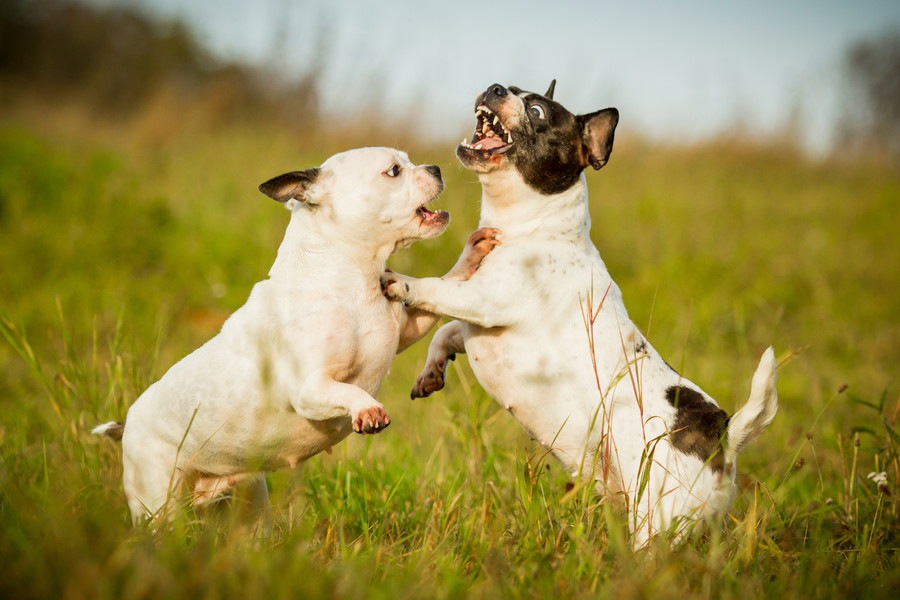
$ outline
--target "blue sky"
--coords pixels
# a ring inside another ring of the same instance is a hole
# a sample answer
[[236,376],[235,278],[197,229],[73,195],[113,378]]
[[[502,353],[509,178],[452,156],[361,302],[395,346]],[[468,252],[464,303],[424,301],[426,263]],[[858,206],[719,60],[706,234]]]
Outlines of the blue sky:
[[[853,41],[900,27],[900,0],[762,0],[739,2],[702,0],[621,2],[560,0],[531,2],[453,0],[449,2],[336,0],[127,0],[161,16],[185,20],[203,43],[225,58],[269,65],[288,73],[302,72],[316,55],[324,57],[322,97],[326,108],[339,116],[375,105],[395,115],[415,115],[415,122],[435,136],[464,137],[471,127],[471,104],[476,93],[495,81],[542,92],[553,77],[558,79],[556,98],[575,111],[586,112],[613,105],[623,114],[619,129],[631,129],[659,139],[699,139],[740,126],[751,132],[777,133],[791,117],[801,126],[805,143],[814,150],[827,147],[842,100],[840,69],[842,54]],[[104,5],[116,0],[94,0]]]

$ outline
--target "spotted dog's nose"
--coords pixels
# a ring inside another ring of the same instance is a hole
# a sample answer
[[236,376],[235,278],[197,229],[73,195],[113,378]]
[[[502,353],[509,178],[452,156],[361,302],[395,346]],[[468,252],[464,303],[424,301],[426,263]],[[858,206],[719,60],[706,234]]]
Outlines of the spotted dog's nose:
[[488,97],[492,95],[501,98],[505,97],[509,91],[505,87],[499,84],[494,84],[488,88],[487,95]]

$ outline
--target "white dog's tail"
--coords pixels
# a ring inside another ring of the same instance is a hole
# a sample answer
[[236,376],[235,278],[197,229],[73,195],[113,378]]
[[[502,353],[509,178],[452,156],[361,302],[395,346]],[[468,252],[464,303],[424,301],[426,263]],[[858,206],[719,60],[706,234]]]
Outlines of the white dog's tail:
[[733,463],[740,451],[763,432],[772,421],[777,411],[778,403],[776,385],[777,363],[773,349],[769,347],[762,355],[757,369],[752,379],[750,395],[747,403],[730,418],[727,430],[727,438],[726,463]]
[[104,436],[119,442],[122,439],[124,431],[124,423],[112,421],[95,427],[91,430],[91,434],[99,436]]

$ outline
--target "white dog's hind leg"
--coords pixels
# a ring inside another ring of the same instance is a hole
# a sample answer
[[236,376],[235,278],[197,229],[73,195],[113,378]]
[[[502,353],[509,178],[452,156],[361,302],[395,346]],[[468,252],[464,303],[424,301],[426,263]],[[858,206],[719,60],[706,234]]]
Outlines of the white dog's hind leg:
[[182,491],[183,475],[176,467],[176,450],[161,442],[154,442],[141,439],[129,440],[130,429],[126,431],[123,447],[123,482],[133,524],[137,525],[149,519],[164,518],[168,516],[173,502]]
[[267,539],[271,537],[272,531],[272,513],[265,476],[261,475],[247,485],[247,496],[249,516],[253,525],[253,532],[255,538],[262,539]]
[[220,476],[202,475],[195,478],[193,486],[193,503],[200,508],[211,508],[224,499],[240,517],[238,522],[249,524],[254,537],[261,539],[270,537],[272,529],[272,517],[265,474],[251,472]]
[[424,398],[439,390],[443,389],[445,382],[445,374],[449,362],[455,359],[456,354],[465,353],[465,348],[463,332],[463,324],[459,321],[453,321],[437,330],[430,344],[425,366],[415,382],[411,394],[411,398]]

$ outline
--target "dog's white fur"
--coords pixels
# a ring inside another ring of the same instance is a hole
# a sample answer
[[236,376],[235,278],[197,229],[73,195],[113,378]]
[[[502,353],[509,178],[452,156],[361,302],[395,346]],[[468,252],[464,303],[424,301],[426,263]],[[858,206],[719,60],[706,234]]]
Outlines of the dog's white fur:
[[480,226],[500,229],[503,241],[468,282],[453,282],[430,278],[417,279],[391,274],[384,281],[387,295],[415,307],[459,319],[441,327],[432,340],[425,368],[412,395],[427,396],[426,383],[440,380],[452,354],[465,352],[480,383],[539,443],[550,450],[575,477],[597,478],[601,490],[625,497],[636,547],[669,528],[681,533],[692,518],[719,513],[727,508],[733,494],[737,453],[768,426],[777,408],[775,354],[766,349],[753,378],[749,402],[729,421],[723,470],[716,472],[697,457],[678,451],[670,442],[676,411],[664,395],[670,386],[681,386],[698,391],[715,406],[714,400],[670,368],[630,320],[620,292],[590,238],[590,220],[585,176],[564,192],[547,197],[530,188],[510,162],[498,161],[476,167],[483,188]]
[[308,185],[296,184],[275,192],[291,211],[291,219],[268,278],[255,285],[247,301],[225,323],[218,335],[173,366],[160,380],[149,387],[130,408],[124,428],[115,423],[98,426],[93,432],[111,437],[123,436],[124,488],[134,522],[170,511],[181,490],[191,490],[193,502],[211,499],[240,483],[250,486],[250,503],[268,519],[268,496],[263,472],[295,466],[344,439],[352,430],[375,432],[391,422],[375,397],[396,353],[426,333],[434,319],[407,319],[403,305],[385,299],[379,283],[388,257],[396,248],[443,233],[450,218],[446,213],[432,213],[425,219],[416,210],[439,194],[443,185],[436,171],[412,164],[405,153],[387,148],[365,148],[335,155],[325,162]]

